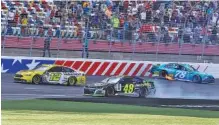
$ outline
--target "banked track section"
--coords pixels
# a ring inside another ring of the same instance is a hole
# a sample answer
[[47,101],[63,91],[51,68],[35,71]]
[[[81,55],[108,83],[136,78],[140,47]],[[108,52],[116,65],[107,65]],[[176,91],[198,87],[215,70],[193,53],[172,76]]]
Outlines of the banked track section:
[[[123,97],[109,98],[111,99],[105,98],[95,98],[91,97],[83,96],[83,87],[79,86],[75,87],[62,86],[52,85],[36,85],[16,83],[13,82],[13,74],[2,74],[2,100],[20,100],[27,99],[44,98],[64,100],[71,101],[87,101],[107,103],[113,103],[141,105],[159,106],[168,107],[178,107],[210,109],[214,110],[218,110],[219,104],[219,80],[217,79],[215,84],[197,84],[186,82],[173,81],[169,81],[161,79],[154,79],[157,90],[156,94],[146,99],[140,99]],[[92,83],[97,82],[105,78],[106,77],[100,76],[87,76],[87,85]]]

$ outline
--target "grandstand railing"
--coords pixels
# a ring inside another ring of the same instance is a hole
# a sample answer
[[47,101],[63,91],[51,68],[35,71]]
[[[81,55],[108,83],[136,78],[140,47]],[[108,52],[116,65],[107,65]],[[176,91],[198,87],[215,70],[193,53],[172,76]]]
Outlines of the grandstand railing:
[[[180,61],[180,55],[194,55],[204,57],[202,56],[210,55],[219,56],[219,39],[218,35],[214,36],[210,34],[203,36],[201,35],[197,38],[196,34],[191,34],[187,36],[178,37],[178,32],[174,31],[170,31],[165,34],[161,31],[146,31],[126,30],[122,28],[100,29],[89,28],[86,36],[89,42],[88,47],[89,51],[108,52],[110,56],[111,52],[130,53],[132,59],[140,53],[143,54],[156,54],[153,60],[159,61],[159,54],[166,54],[179,55],[177,61]],[[84,28],[80,28],[71,26],[67,26],[63,27],[59,26],[43,25],[45,26],[24,25],[10,26],[2,25],[2,54],[4,55],[7,48],[29,49],[25,54],[31,56],[40,56],[42,52],[44,46],[44,42],[45,36],[51,36],[52,38],[50,49],[53,50],[53,56],[60,57],[61,50],[72,51],[83,51],[83,39],[85,35],[86,30]],[[37,49],[39,54],[35,55]]]

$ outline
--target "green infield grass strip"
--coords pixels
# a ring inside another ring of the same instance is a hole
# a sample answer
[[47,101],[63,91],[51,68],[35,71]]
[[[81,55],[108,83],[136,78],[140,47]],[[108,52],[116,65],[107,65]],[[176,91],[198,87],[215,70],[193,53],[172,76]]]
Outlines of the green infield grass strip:
[[218,125],[219,121],[219,111],[191,110],[190,109],[164,108],[146,107],[140,106],[136,106],[113,104],[90,103],[84,102],[72,102],[64,101],[42,100],[26,100],[24,101],[2,101],[2,124],[5,125],[50,125],[48,124],[57,125],[112,125],[119,125],[117,124],[131,125],[135,124],[142,125],[186,125]]
[[135,114],[113,113],[91,113],[69,112],[47,111],[25,110],[3,110],[2,113],[2,125],[218,125],[219,121],[218,119],[214,118],[199,118],[195,117],[177,116],[152,115],[144,114]]

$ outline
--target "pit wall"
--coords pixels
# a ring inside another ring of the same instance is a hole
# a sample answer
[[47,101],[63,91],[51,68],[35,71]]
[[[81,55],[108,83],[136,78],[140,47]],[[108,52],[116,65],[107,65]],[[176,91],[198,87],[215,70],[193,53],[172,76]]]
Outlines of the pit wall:
[[[30,70],[39,65],[44,64],[54,64],[66,66],[84,72],[88,75],[105,76],[118,75],[139,76],[150,76],[153,75],[149,73],[149,71],[153,65],[166,63],[170,63],[168,62],[159,62],[141,61],[137,61],[115,60],[90,59],[74,58],[70,59],[66,58],[54,58],[32,57],[22,57],[6,56],[2,56],[1,59],[1,72],[4,73],[15,73],[19,71],[20,70]],[[201,72],[205,72],[209,74],[212,74],[215,78],[219,78],[219,64],[199,63],[186,63],[192,65],[193,65],[193,67],[197,69]],[[185,63],[187,62],[182,62]]]

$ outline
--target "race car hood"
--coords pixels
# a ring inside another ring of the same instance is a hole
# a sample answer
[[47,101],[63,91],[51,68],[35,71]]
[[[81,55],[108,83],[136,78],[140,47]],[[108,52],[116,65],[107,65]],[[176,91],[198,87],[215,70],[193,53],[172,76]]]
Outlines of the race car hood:
[[16,73],[17,74],[21,74],[26,73],[24,74],[28,73],[32,73],[36,71],[33,70],[22,70]]
[[26,75],[29,74],[36,74],[34,73],[42,74],[43,72],[42,71],[30,70],[22,70],[16,73],[17,74]]

